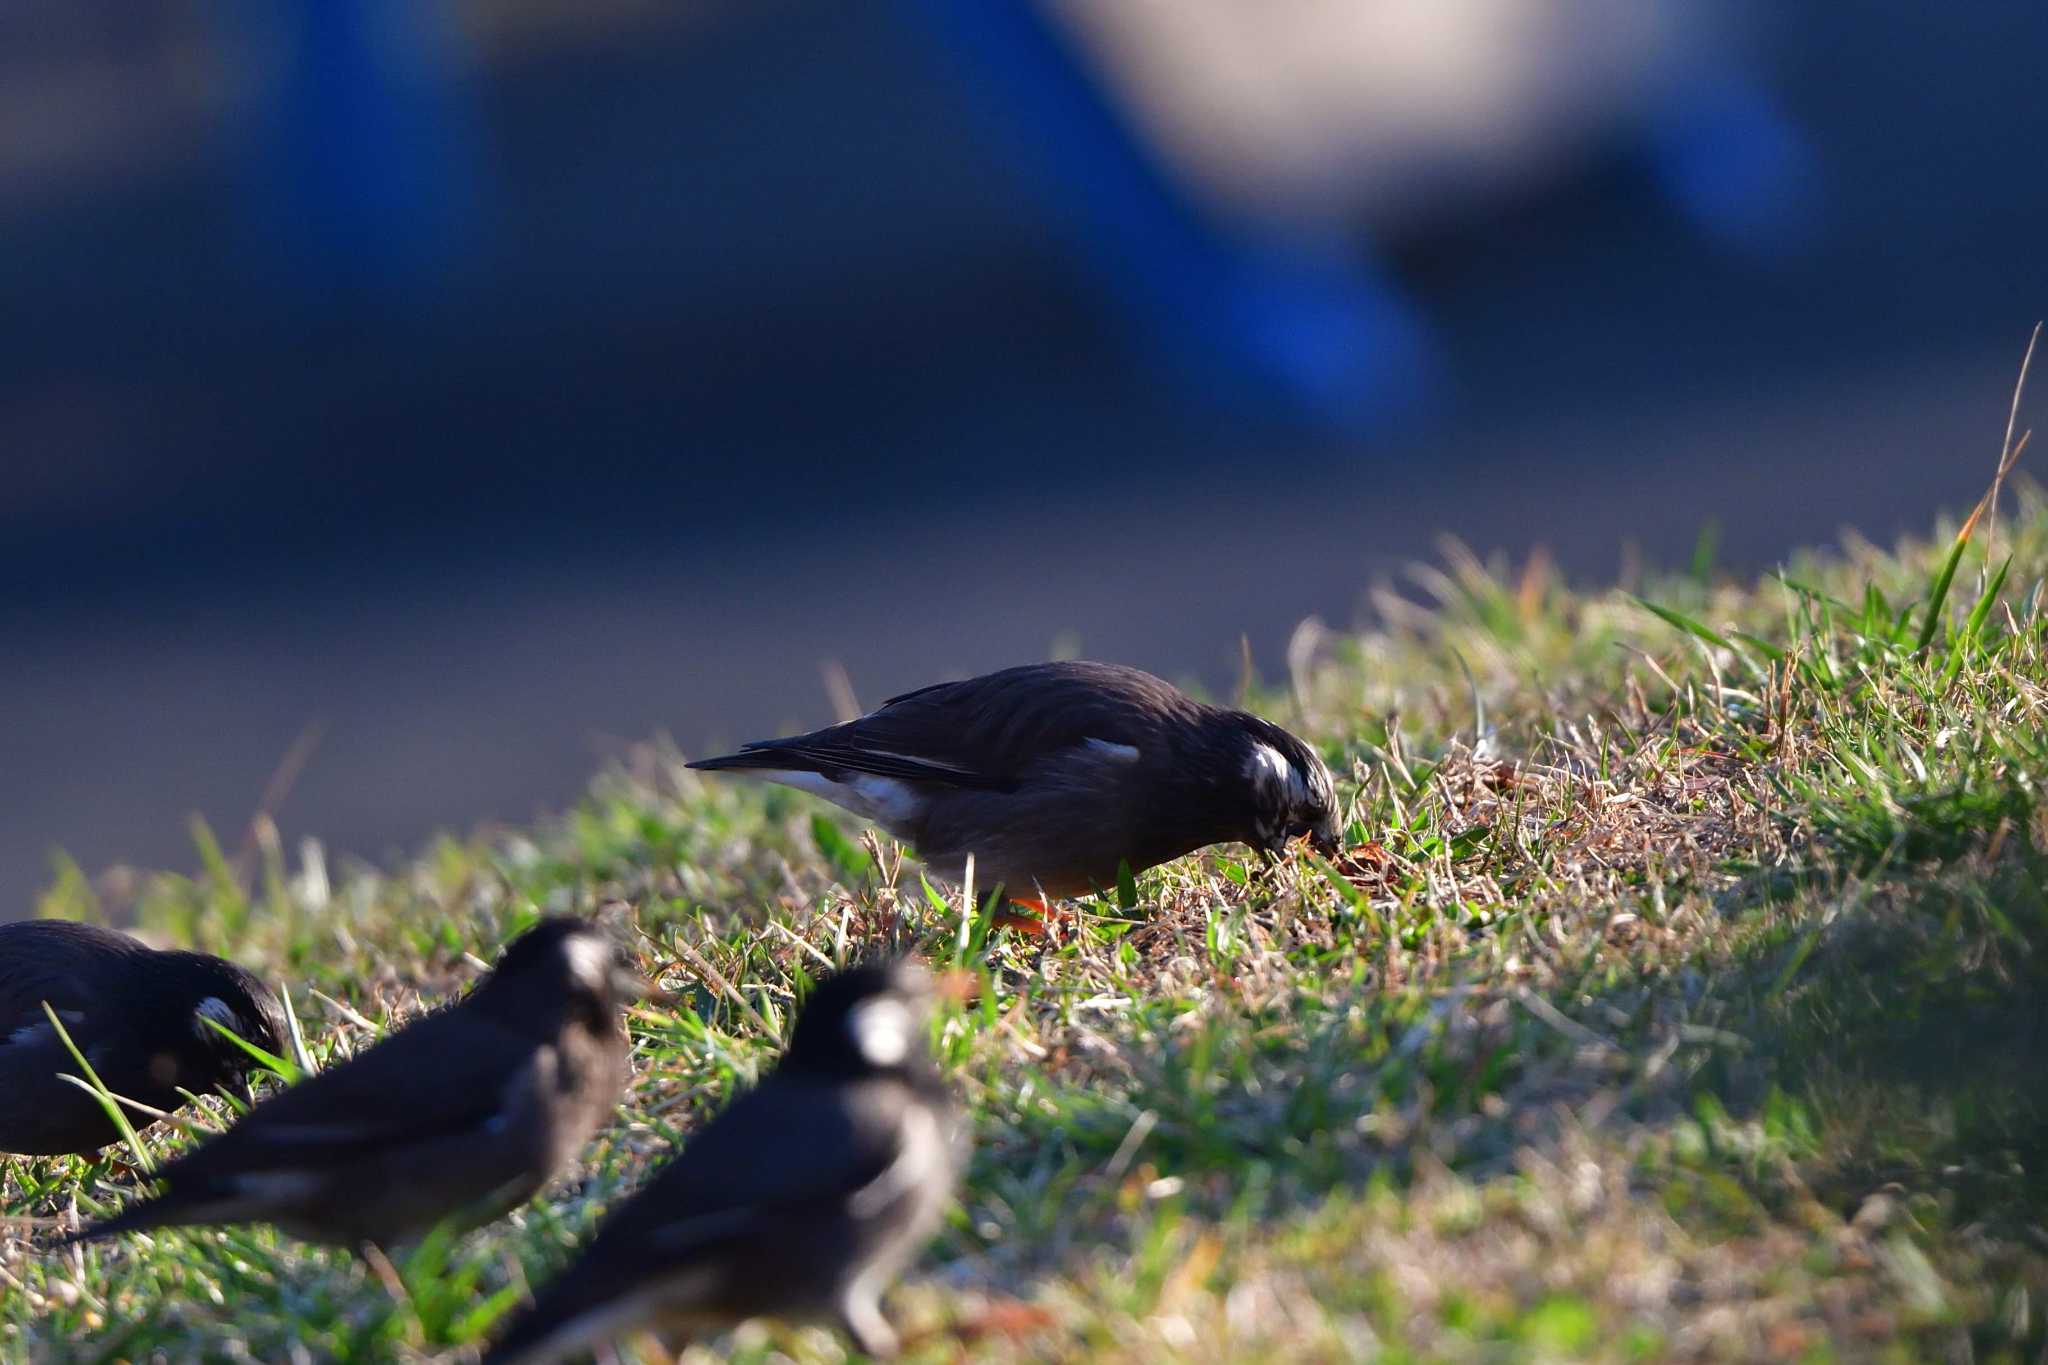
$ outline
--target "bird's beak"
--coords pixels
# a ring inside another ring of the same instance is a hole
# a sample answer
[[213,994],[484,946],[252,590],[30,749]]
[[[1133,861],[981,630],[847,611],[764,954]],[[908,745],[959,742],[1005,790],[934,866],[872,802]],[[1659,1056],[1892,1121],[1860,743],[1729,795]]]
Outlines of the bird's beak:
[[1341,841],[1334,830],[1314,830],[1309,835],[1309,842],[1313,850],[1325,859],[1335,859],[1341,851]]

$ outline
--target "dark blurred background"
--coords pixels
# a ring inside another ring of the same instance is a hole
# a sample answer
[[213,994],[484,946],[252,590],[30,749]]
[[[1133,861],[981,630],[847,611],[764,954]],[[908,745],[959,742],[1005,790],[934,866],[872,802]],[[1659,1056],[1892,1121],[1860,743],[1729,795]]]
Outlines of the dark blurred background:
[[1301,617],[1354,622],[1364,585],[1432,552],[1439,533],[1519,557],[1542,543],[1578,581],[1612,579],[1626,545],[1673,565],[1717,522],[1722,565],[1749,572],[1848,525],[1881,540],[1971,501],[1989,478],[2027,330],[2048,306],[2046,7],[2023,0],[1760,7],[1682,0],[1178,0],[1174,2],[374,0],[326,5],[30,0],[0,14],[0,915],[27,912],[59,846],[86,866],[192,864],[187,816],[200,811],[232,846],[296,745],[281,826],[375,858],[452,827],[559,807],[628,742],[664,730],[688,751],[833,718],[822,664],[838,660],[862,703],[938,677],[1076,650],[1227,688],[1244,635],[1270,674]]

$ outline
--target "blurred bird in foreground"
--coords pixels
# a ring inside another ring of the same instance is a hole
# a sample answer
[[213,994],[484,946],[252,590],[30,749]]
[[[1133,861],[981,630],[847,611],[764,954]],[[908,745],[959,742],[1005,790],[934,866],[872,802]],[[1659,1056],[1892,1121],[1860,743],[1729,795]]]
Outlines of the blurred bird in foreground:
[[607,1219],[579,1260],[549,1286],[485,1357],[485,1365],[552,1361],[647,1326],[676,1338],[715,1331],[756,1316],[834,1323],[871,1357],[893,1354],[898,1339],[879,1309],[879,1296],[929,1239],[957,1180],[960,1160],[952,1103],[928,1055],[925,1032],[931,996],[956,980],[937,982],[912,963],[855,967],[823,981],[806,1003],[782,1060],[768,1077],[712,1120],[654,1180]]
[[958,883],[972,854],[979,886],[1002,886],[1011,901],[1035,905],[1113,887],[1123,865],[1136,872],[1206,845],[1240,840],[1270,859],[1301,835],[1327,856],[1339,848],[1339,815],[1330,774],[1317,754],[1289,731],[1246,712],[1199,703],[1161,679],[1133,668],[1088,661],[1019,666],[966,681],[939,684],[898,696],[866,716],[807,734],[747,744],[737,753],[692,762],[690,768],[743,773],[813,792],[875,823],[911,845],[938,875]]
[[463,999],[257,1107],[243,1122],[162,1168],[162,1193],[82,1232],[81,1239],[173,1226],[264,1221],[308,1241],[357,1246],[402,1243],[453,1217],[466,1227],[487,1222],[528,1199],[581,1148],[619,1102],[625,1081],[627,1044],[618,1021],[621,1004],[645,987],[620,961],[609,939],[592,924],[551,917],[508,946],[497,968]]
[[[243,1083],[258,1063],[212,1025],[217,1024],[272,1055],[282,1054],[286,1030],[276,1003],[254,974],[220,958],[192,952],[155,950],[115,930],[71,922],[40,920],[0,924],[0,1151],[24,1154],[87,1154],[120,1139],[120,1130],[93,1094],[59,1077],[81,1072],[45,1010],[46,1003],[108,1092],[159,1111],[174,1111],[185,1102],[181,1091],[204,1093],[226,1083]],[[141,1110],[128,1110],[133,1128],[146,1129],[156,1120]]]

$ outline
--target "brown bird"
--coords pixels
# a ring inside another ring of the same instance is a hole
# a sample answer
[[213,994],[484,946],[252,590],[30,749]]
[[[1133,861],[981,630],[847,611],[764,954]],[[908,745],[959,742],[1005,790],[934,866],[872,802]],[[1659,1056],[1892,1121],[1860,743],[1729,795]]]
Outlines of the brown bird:
[[[223,959],[195,952],[154,950],[126,934],[100,927],[63,921],[36,920],[0,924],[0,1140],[0,1151],[25,1154],[88,1154],[121,1138],[119,1129],[94,1096],[59,1077],[81,1073],[44,1009],[46,1001],[104,1086],[115,1095],[169,1112],[184,1105],[183,1091],[202,1093],[228,1083],[245,1089],[255,1059],[208,1023],[218,1023],[267,1053],[281,1055],[286,1031],[277,1003],[253,973]],[[127,1111],[138,1131],[156,1121],[138,1110]]]
[[552,917],[510,944],[496,969],[462,999],[260,1105],[244,1121],[170,1163],[158,1173],[164,1191],[79,1234],[89,1239],[160,1227],[263,1221],[305,1240],[343,1245],[393,1245],[419,1236],[444,1220],[478,1226],[525,1202],[574,1155],[617,1106],[625,1084],[627,1043],[618,1020],[621,1003],[643,989],[599,929],[576,919]]
[[960,1156],[951,1100],[928,1055],[924,1033],[933,980],[912,964],[852,968],[820,983],[801,1014],[783,1059],[769,1076],[712,1120],[653,1181],[607,1219],[578,1261],[542,1291],[534,1308],[513,1322],[484,1360],[486,1365],[552,1361],[647,1325],[683,1337],[719,1330],[755,1316],[835,1323],[872,1357],[893,1354],[897,1338],[879,1309],[879,1296],[929,1239],[957,1180]]
[[691,762],[691,768],[742,773],[813,792],[877,824],[913,847],[939,876],[958,883],[972,854],[979,887],[1003,886],[1009,899],[1028,904],[1109,889],[1126,864],[1134,873],[1206,845],[1239,840],[1270,859],[1303,835],[1328,856],[1339,848],[1338,809],[1329,772],[1317,754],[1291,732],[1249,713],[1199,703],[1157,677],[1129,667],[1087,661],[1026,665],[896,696],[867,716],[807,734],[746,744],[738,753]]

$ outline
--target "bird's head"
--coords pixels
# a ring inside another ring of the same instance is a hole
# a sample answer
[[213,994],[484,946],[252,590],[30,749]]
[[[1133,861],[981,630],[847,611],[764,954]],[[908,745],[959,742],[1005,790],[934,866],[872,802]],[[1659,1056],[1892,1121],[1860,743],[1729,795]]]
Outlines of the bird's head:
[[289,1032],[276,998],[255,974],[233,963],[209,955],[174,951],[155,955],[150,969],[168,995],[168,1009],[182,1021],[182,1031],[172,1028],[163,1036],[181,1040],[176,1048],[156,1054],[151,1063],[152,1077],[168,1089],[179,1087],[203,1093],[225,1083],[239,1083],[242,1095],[248,1097],[247,1077],[261,1065],[221,1029],[276,1057],[287,1056]]
[[479,988],[479,994],[487,992],[493,1004],[516,1012],[530,1020],[559,1017],[552,1010],[565,1007],[601,1030],[611,1029],[623,1004],[648,994],[649,984],[623,961],[611,937],[594,923],[568,916],[546,917],[507,947],[490,977]]
[[1231,713],[1238,730],[1237,758],[1248,799],[1248,826],[1236,835],[1270,860],[1295,839],[1306,836],[1314,849],[1326,857],[1334,857],[1340,846],[1339,809],[1331,776],[1321,758],[1304,742],[1280,726],[1245,713]]
[[863,964],[839,971],[820,982],[807,1000],[792,1034],[784,1064],[803,1070],[843,1075],[913,1071],[928,1065],[927,1026],[933,1002],[952,981],[936,979],[912,960]]

